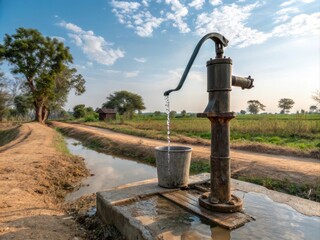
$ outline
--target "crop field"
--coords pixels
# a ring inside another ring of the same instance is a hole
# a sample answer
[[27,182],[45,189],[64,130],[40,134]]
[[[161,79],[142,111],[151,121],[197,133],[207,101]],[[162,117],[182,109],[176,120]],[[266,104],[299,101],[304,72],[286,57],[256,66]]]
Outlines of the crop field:
[[[230,127],[231,129],[230,135],[231,143],[233,147],[249,145],[262,146],[278,148],[281,150],[286,149],[299,153],[305,153],[317,157],[320,151],[320,114],[308,114],[302,115],[294,114],[290,115],[270,114],[260,115],[240,115],[231,121]],[[152,138],[162,139],[166,139],[166,118],[160,118],[156,119],[151,117],[139,116],[132,120],[109,122],[98,122],[88,123],[92,125],[109,128],[118,131],[130,134]],[[170,125],[172,141],[188,142],[190,138],[200,143],[204,143],[210,141],[210,121],[205,118],[199,118],[192,117],[188,118],[173,118]]]

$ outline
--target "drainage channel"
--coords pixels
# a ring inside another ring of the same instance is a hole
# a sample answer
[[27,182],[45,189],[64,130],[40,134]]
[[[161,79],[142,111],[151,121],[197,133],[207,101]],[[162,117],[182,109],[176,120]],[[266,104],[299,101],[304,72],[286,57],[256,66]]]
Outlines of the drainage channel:
[[[226,230],[222,228],[205,224],[195,215],[184,212],[178,207],[166,201],[159,197],[156,197],[133,203],[128,207],[127,211],[133,211],[135,216],[141,216],[152,219],[163,219],[163,212],[167,212],[170,219],[172,218],[172,225],[177,231],[178,227],[182,229],[181,237],[185,234],[193,239],[216,239],[220,240],[251,239],[312,239],[320,239],[320,218],[303,215],[287,205],[274,202],[267,195],[250,192],[246,193],[238,191],[233,193],[244,200],[244,211],[253,217],[257,220],[248,223],[244,226],[232,231]],[[156,176],[156,168],[130,160],[123,159],[91,150],[83,146],[80,141],[65,137],[67,146],[71,154],[78,155],[84,158],[87,167],[93,175],[84,180],[80,189],[68,195],[65,201],[74,200],[82,196],[125,184],[157,177]],[[172,215],[180,215],[174,217]]]
[[71,154],[80,156],[84,158],[87,167],[92,175],[84,180],[83,181],[79,189],[67,195],[66,201],[74,200],[82,196],[104,190],[121,185],[157,177],[156,176],[156,168],[148,165],[142,164],[132,160],[123,159],[102,153],[100,153],[85,147],[78,141],[72,138],[64,137],[68,148]]

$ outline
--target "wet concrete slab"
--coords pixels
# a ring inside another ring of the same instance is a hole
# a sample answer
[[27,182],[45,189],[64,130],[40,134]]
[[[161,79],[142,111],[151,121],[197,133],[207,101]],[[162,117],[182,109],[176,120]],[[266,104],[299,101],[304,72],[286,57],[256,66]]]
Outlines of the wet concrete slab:
[[[97,192],[97,213],[101,220],[106,223],[115,225],[124,236],[129,239],[211,239],[210,233],[205,234],[203,229],[208,229],[208,221],[204,221],[203,216],[194,211],[187,210],[178,206],[163,196],[175,195],[179,189],[167,189],[159,187],[156,178],[124,185],[102,192]],[[234,193],[240,196],[248,192],[254,192],[264,194],[273,200],[284,203],[288,203],[304,214],[316,216],[320,215],[319,203],[314,202],[285,194],[272,191],[257,185],[235,180],[232,180],[232,189]],[[214,216],[217,220],[210,222],[211,229],[219,229],[214,226],[219,225],[231,229],[242,225],[249,221],[247,213],[240,217],[238,212],[234,222],[238,225],[233,228],[230,218],[218,214]],[[210,174],[201,174],[190,177],[189,185],[193,186],[208,182],[210,178]],[[231,225],[224,224],[228,220]],[[182,192],[186,193],[186,189]]]

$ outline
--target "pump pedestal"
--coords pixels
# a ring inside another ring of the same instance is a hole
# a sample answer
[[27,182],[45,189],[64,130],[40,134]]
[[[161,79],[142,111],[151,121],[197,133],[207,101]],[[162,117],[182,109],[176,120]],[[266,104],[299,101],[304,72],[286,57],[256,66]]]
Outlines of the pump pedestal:
[[210,192],[205,192],[199,199],[199,205],[205,208],[215,212],[223,212],[227,213],[238,212],[242,210],[243,200],[238,197],[234,195],[231,195],[231,197],[228,203],[212,203],[212,200],[210,200]]
[[[210,155],[211,183],[210,192],[203,194],[199,199],[200,206],[216,212],[236,212],[241,211],[243,203],[241,199],[231,194],[231,184],[230,161],[230,150],[229,130],[230,132],[229,121],[235,117],[235,112],[224,112],[222,113],[208,112],[198,113],[196,117],[205,117],[209,119],[211,123],[211,157]],[[220,91],[216,94],[221,94],[225,93],[224,91]],[[228,104],[223,104],[227,107],[228,111]],[[213,106],[218,103],[216,100]]]

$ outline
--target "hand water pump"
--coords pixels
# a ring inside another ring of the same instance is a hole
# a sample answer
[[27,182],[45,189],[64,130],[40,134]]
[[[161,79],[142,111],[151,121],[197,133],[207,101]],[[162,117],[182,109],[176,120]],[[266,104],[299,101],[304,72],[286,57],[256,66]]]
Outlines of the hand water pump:
[[199,204],[204,207],[213,211],[224,212],[236,212],[242,210],[242,200],[236,196],[231,195],[230,146],[230,130],[229,121],[235,117],[235,113],[230,111],[230,96],[231,86],[237,86],[243,89],[249,89],[253,87],[253,80],[250,76],[246,78],[234,76],[232,76],[232,60],[223,56],[224,50],[222,49],[228,45],[228,41],[225,37],[218,33],[209,33],[202,38],[197,45],[190,59],[178,85],[176,88],[166,91],[163,95],[168,96],[172,91],[176,91],[181,88],[198,53],[203,43],[209,39],[213,40],[215,44],[216,55],[214,59],[207,60],[207,91],[209,94],[209,102],[203,113],[196,114],[199,117],[207,117],[211,122],[211,154],[210,158],[211,178],[211,187],[210,191],[202,195],[199,199]]

